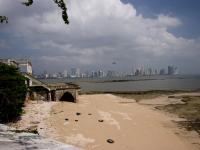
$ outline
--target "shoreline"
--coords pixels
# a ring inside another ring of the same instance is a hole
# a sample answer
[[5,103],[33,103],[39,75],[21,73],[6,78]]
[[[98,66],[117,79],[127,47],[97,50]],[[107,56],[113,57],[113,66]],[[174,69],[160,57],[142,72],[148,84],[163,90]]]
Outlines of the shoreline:
[[131,91],[80,91],[80,95],[84,95],[97,94],[148,94],[155,93],[166,94],[170,94],[185,93],[191,93],[200,92],[200,89],[196,89],[194,90],[147,90]]
[[[132,91],[130,94],[142,96],[144,94],[144,99],[136,100],[132,97],[119,97],[120,92],[116,94],[117,96],[106,93],[102,94],[97,94],[91,93],[87,95],[80,95],[79,99],[81,103],[55,102],[41,102],[37,104],[30,103],[28,109],[32,110],[25,114],[26,117],[22,116],[21,124],[18,126],[25,127],[31,124],[30,115],[32,119],[32,123],[34,123],[33,118],[41,120],[39,122],[35,121],[38,131],[40,135],[53,138],[55,140],[88,150],[91,149],[97,150],[104,149],[131,149],[135,148],[139,150],[155,150],[163,148],[163,146],[168,146],[168,143],[172,142],[179,147],[177,150],[198,150],[200,143],[198,135],[194,132],[189,132],[184,129],[180,129],[174,121],[184,120],[177,117],[176,115],[170,116],[164,112],[156,109],[148,104],[140,103],[147,97],[148,101],[155,100],[157,103],[163,95],[168,98],[169,95],[193,94],[197,92],[200,96],[200,92],[189,91],[191,92],[173,91],[151,91],[146,92],[133,93]],[[148,144],[150,139],[151,143],[157,144],[156,140],[162,139],[160,144],[150,147],[149,146],[145,147],[131,140],[136,138],[140,136],[139,141]],[[105,141],[110,138],[114,140],[114,144],[109,144]],[[45,114],[41,112],[40,108],[44,108],[47,110]],[[145,136],[147,133],[151,138],[147,140]],[[170,139],[171,138],[180,143],[178,144]],[[153,137],[150,135],[156,133],[159,133]],[[128,146],[129,148],[122,147],[124,145]],[[141,124],[142,128],[136,125]],[[98,120],[103,120],[103,122],[99,122]],[[108,132],[110,135],[105,136]],[[124,95],[128,95],[127,91]],[[151,98],[151,94],[155,94]],[[80,112],[80,116],[76,114]],[[154,124],[157,128],[153,128]],[[189,137],[185,137],[186,134]],[[173,147],[169,148],[173,150]],[[27,120],[29,118],[29,123]],[[185,148],[185,146],[190,148]]]

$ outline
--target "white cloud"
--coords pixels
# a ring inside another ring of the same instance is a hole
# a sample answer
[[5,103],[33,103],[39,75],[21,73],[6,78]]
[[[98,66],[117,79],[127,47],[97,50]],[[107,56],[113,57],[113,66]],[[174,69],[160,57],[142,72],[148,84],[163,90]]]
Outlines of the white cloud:
[[[137,14],[137,12],[133,5],[129,4],[125,4],[118,0],[68,0],[67,3],[70,22],[70,25],[65,25],[62,20],[61,16],[61,12],[54,4],[49,2],[49,0],[45,0],[41,1],[36,1],[34,6],[30,9],[22,10],[28,12],[28,15],[22,14],[20,9],[7,9],[6,12],[13,17],[17,18],[12,26],[12,36],[18,37],[16,40],[22,41],[27,43],[27,48],[34,49],[39,49],[42,55],[38,54],[38,58],[33,58],[42,62],[41,60],[58,63],[63,62],[67,64],[86,65],[97,65],[101,64],[107,66],[114,59],[119,60],[124,66],[129,66],[140,63],[151,63],[159,61],[165,63],[174,61],[175,63],[178,59],[177,58],[190,56],[191,58],[195,56],[194,52],[199,53],[198,49],[200,48],[199,40],[191,39],[186,39],[181,37],[177,37],[168,31],[168,29],[180,26],[182,23],[178,18],[167,15],[161,14],[156,18],[144,18],[141,14]],[[0,0],[0,7],[6,5],[7,7],[10,3]],[[14,16],[15,12],[17,12],[18,16]]]
[[164,15],[163,16],[162,14],[158,16],[158,21],[159,25],[163,25],[165,27],[176,27],[182,24],[180,20],[179,19]]

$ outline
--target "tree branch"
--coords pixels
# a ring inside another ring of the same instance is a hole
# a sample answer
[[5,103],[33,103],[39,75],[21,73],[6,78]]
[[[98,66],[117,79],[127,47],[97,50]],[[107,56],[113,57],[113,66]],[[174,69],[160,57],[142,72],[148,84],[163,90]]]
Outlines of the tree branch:
[[[66,23],[64,24],[69,24],[68,16],[67,12],[67,8],[65,3],[64,0],[53,0],[58,6],[62,11],[62,15],[63,21]],[[21,3],[26,6],[31,6],[33,4],[33,0],[25,0],[27,1]],[[7,24],[8,22],[8,17],[4,16],[0,16],[0,23],[6,22]]]
[[28,6],[32,5],[33,4],[33,0],[27,0],[26,2],[22,2],[23,5]]
[[58,6],[59,7],[62,9],[62,17],[65,23],[65,24],[69,24],[68,16],[67,13],[67,9],[64,1],[62,0],[53,0]]
[[3,22],[8,23],[8,17],[4,16],[0,16],[0,23],[5,23]]

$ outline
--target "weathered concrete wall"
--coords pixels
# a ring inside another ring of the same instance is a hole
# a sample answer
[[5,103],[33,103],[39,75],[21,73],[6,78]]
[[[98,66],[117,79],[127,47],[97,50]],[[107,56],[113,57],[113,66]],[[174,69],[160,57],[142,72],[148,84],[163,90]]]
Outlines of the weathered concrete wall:
[[67,92],[71,94],[73,96],[75,104],[76,103],[78,102],[78,91],[73,89],[68,89],[66,90],[58,90],[54,91],[55,97],[53,98],[55,101],[59,101],[63,95]]
[[38,91],[32,91],[30,90],[27,94],[27,98],[25,99],[32,100],[36,100],[51,101],[60,101],[62,96],[67,92],[67,93],[71,94],[74,100],[73,102],[77,103],[78,101],[78,90],[74,89],[58,89],[56,90],[47,91],[47,90],[42,91],[44,90]]
[[36,92],[34,91],[29,91],[27,94],[28,98],[26,99],[33,100],[40,100],[47,101],[48,99],[48,93],[45,91]]

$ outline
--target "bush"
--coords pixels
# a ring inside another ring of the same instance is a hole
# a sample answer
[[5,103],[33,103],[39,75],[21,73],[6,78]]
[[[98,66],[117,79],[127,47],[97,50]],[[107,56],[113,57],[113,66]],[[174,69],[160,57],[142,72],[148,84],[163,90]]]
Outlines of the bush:
[[22,107],[23,107],[26,95],[27,88],[25,82],[26,78],[22,75],[20,74],[19,69],[13,66],[9,66],[5,64],[0,63],[0,122],[7,122],[11,121],[15,119],[21,115],[23,110]]

